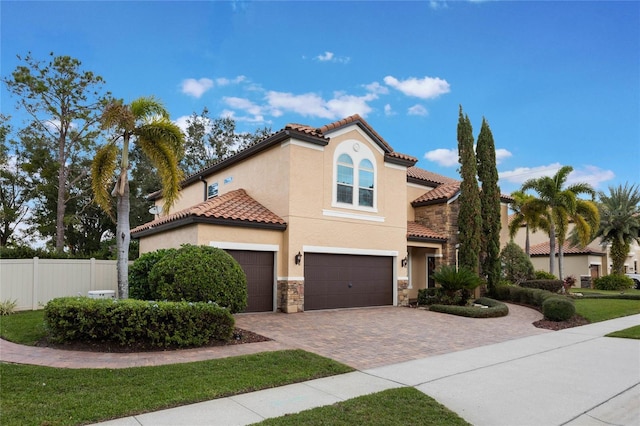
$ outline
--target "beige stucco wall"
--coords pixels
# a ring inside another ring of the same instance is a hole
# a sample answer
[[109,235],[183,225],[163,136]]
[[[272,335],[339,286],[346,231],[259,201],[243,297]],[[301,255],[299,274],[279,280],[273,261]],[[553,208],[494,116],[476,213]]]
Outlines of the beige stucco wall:
[[197,225],[189,225],[183,227],[174,229],[169,231],[151,235],[141,238],[139,250],[140,254],[160,249],[173,248],[179,248],[181,244],[199,244],[197,234],[198,234]]

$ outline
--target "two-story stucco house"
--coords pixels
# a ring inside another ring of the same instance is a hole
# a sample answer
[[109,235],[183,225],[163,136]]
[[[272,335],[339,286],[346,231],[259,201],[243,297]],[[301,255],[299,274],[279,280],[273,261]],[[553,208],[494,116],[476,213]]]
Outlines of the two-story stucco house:
[[[140,252],[179,246],[185,243],[214,246],[228,251],[242,266],[248,278],[248,312],[281,310],[288,313],[319,309],[389,305],[404,305],[417,296],[418,289],[435,285],[428,276],[440,263],[455,264],[456,257],[458,181],[414,167],[418,159],[396,152],[361,116],[355,115],[319,128],[296,124],[292,124],[236,154],[217,162],[184,180],[180,198],[169,214],[132,230],[132,236],[140,240]],[[503,229],[506,229],[507,205],[503,205]],[[155,205],[162,205],[161,194],[154,194]]]

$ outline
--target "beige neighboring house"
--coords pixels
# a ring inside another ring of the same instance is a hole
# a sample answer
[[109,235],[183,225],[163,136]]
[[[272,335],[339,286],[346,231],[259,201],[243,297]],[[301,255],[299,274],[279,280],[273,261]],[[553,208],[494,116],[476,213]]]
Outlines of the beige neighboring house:
[[[435,286],[430,275],[438,265],[456,263],[457,223],[459,181],[415,167],[416,157],[396,152],[361,116],[354,115],[318,128],[297,124],[291,124],[232,156],[221,160],[185,179],[182,184],[181,196],[169,214],[132,230],[132,237],[140,240],[140,253],[179,246],[186,243],[213,246],[226,250],[241,264],[248,278],[248,312],[281,310],[288,313],[319,309],[407,304],[417,297],[418,289]],[[502,202],[503,228],[506,230],[508,198]],[[158,207],[163,201],[160,192],[151,196]]]
[[[564,245],[564,269],[563,273],[564,277],[572,275],[577,279],[574,287],[587,287],[591,286],[591,280],[611,273],[612,265],[608,246],[603,246],[598,238],[585,247],[571,246],[566,241]],[[549,272],[549,259],[550,249],[548,233],[542,231],[530,232],[530,257],[535,269]],[[640,254],[640,246],[635,242],[631,247],[630,252],[625,262],[625,273],[638,273]],[[514,237],[514,241],[524,250],[525,246],[526,228],[523,226]],[[556,247],[555,273],[558,274],[558,264],[557,257],[558,247]],[[570,224],[569,233],[574,225]]]

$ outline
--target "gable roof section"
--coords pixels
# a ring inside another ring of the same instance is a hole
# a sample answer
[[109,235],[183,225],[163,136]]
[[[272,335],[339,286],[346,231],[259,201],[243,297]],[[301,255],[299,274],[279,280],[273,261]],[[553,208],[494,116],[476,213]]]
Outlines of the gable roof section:
[[430,228],[416,222],[409,221],[407,224],[407,238],[409,241],[438,242],[443,242],[447,240],[446,236],[430,229]]
[[413,207],[417,207],[448,202],[458,195],[460,190],[460,182],[456,181],[443,184],[427,192],[413,201],[411,203]]
[[208,200],[188,208],[139,226],[131,230],[132,237],[137,238],[159,232],[193,223],[207,223],[220,225],[252,227],[281,230],[286,229],[286,222],[247,194],[244,189],[238,189]]
[[442,184],[449,183],[458,182],[456,179],[448,177],[435,173],[426,170],[418,167],[413,166],[407,169],[407,181],[411,183],[415,183],[432,187],[436,187]]
[[[600,249],[588,246],[584,247],[575,246],[571,246],[569,242],[565,241],[563,245],[564,255],[587,255],[604,256],[607,254]],[[535,257],[549,256],[550,252],[550,245],[548,241],[541,243],[537,244],[530,247],[530,256]],[[556,255],[557,255],[559,248],[556,244]]]

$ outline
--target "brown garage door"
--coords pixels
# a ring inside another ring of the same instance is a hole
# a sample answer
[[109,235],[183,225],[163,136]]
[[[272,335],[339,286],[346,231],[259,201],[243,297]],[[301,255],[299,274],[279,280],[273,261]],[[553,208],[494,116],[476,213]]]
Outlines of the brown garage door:
[[304,263],[304,310],[389,305],[393,305],[393,284],[392,257],[306,253]]
[[248,302],[247,307],[244,312],[264,312],[273,310],[273,289],[274,275],[273,271],[274,263],[274,259],[273,252],[261,251],[226,250],[242,267],[247,277],[247,284]]

